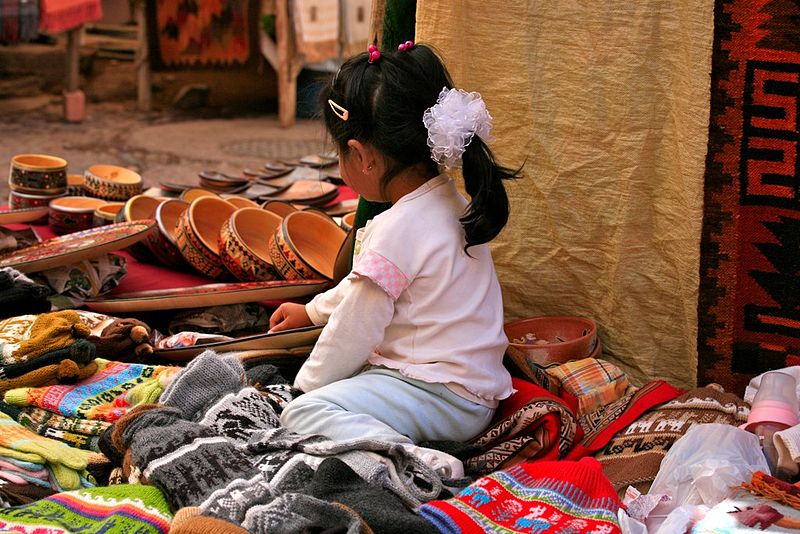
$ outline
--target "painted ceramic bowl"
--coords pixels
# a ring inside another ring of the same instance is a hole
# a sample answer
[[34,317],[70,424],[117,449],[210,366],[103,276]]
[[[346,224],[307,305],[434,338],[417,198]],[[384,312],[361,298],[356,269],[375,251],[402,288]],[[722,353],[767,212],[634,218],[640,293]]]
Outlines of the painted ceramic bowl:
[[121,211],[124,206],[124,202],[104,202],[104,203],[95,209],[93,223],[94,226],[102,226],[112,224],[116,221],[117,214]]
[[[129,198],[124,204],[123,208],[118,211],[116,218],[116,222],[130,222],[147,219],[153,220],[156,209],[163,199],[140,194]],[[146,243],[147,238],[131,245],[127,249],[135,258],[143,262],[156,263],[156,259]],[[147,235],[148,237],[158,231],[155,226]]]
[[281,217],[285,217],[289,214],[299,210],[289,202],[273,200],[269,200],[262,203],[262,209],[275,213]]
[[177,246],[176,238],[178,221],[183,213],[188,209],[190,203],[177,199],[171,199],[161,202],[156,209],[154,215],[157,224],[158,232],[149,233],[145,242],[154,256],[163,264],[169,267],[177,269],[185,269],[189,266]]
[[180,217],[177,224],[176,243],[181,253],[188,263],[198,271],[213,279],[226,280],[231,278],[230,273],[223,264],[220,254],[218,240],[222,226],[230,217],[237,208],[223,199],[216,196],[203,196],[192,201],[187,209]]
[[113,165],[92,165],[84,173],[84,190],[87,195],[111,201],[126,201],[142,192],[142,177],[137,173],[126,168]]
[[51,201],[49,205],[48,223],[52,231],[56,234],[61,235],[89,229],[93,227],[94,215],[95,211],[100,205],[105,204],[105,201],[91,197],[65,196]]
[[286,279],[333,279],[337,256],[347,235],[345,231],[330,218],[314,211],[297,211],[286,216],[270,238],[270,256],[279,273]]
[[84,196],[84,190],[83,186],[84,182],[84,176],[80,174],[68,174],[67,177],[67,186],[66,191],[68,196]]
[[525,370],[532,364],[543,366],[558,364],[590,357],[597,348],[598,343],[596,323],[588,318],[569,316],[541,316],[513,321],[504,325],[504,330],[509,340],[507,354],[520,369]]
[[11,190],[9,194],[9,198],[8,202],[11,209],[17,209],[48,206],[50,202],[54,199],[62,197],[66,195],[66,193],[62,193],[57,195],[34,195]]
[[258,207],[238,208],[223,225],[220,232],[218,245],[221,259],[230,272],[238,279],[242,281],[263,281],[274,280],[280,277],[270,258],[269,249],[269,237],[281,223],[282,218],[276,214],[263,210]]
[[53,195],[63,193],[67,190],[67,161],[59,157],[40,154],[21,154],[12,156],[9,177],[9,185],[11,190],[25,193],[43,195]]

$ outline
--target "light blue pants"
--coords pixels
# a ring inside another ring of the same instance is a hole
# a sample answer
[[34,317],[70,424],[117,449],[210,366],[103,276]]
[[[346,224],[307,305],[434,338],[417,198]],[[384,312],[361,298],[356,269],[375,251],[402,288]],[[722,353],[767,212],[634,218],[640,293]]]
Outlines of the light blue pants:
[[495,410],[460,397],[441,384],[433,384],[403,377],[399,372],[383,368],[373,368],[347,379],[341,380],[304,394],[289,403],[282,412],[281,423],[298,434],[320,434],[335,440],[366,438],[401,443],[417,443],[430,440],[449,440],[465,442],[477,435],[489,425]]

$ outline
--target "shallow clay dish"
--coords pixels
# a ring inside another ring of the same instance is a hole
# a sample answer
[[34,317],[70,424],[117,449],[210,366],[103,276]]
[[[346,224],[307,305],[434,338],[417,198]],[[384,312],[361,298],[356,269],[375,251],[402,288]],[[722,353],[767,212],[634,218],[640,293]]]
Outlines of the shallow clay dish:
[[281,223],[282,218],[276,214],[257,208],[250,208],[237,209],[222,226],[219,237],[219,245],[220,257],[225,265],[238,280],[249,281],[273,280],[281,278],[270,259],[269,248],[269,237]]

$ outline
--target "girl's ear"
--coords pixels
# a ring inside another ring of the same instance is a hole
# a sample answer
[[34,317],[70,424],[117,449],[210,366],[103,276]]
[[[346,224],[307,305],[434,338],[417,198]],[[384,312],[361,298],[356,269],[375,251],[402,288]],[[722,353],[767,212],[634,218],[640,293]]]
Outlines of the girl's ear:
[[351,153],[356,156],[356,163],[361,167],[365,174],[374,167],[374,155],[372,149],[359,141],[351,138],[347,143]]

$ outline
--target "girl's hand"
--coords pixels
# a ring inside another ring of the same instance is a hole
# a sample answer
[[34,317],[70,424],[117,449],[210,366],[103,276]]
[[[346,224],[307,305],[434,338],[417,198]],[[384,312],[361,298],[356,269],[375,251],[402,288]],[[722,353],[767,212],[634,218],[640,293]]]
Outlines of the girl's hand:
[[304,305],[295,303],[282,303],[271,316],[269,325],[270,327],[269,332],[275,332],[309,326],[313,324],[306,311]]

